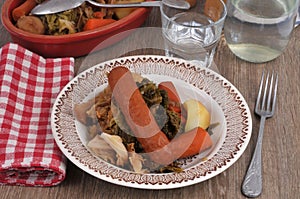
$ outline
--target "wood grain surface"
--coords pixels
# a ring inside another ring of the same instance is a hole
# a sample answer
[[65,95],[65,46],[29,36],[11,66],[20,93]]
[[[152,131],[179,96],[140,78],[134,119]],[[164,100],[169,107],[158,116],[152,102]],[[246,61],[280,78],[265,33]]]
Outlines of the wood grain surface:
[[[244,153],[236,163],[220,174],[208,180],[198,184],[182,188],[167,190],[146,190],[130,188],[112,184],[96,178],[86,173],[70,162],[68,163],[66,180],[59,185],[51,188],[10,186],[0,186],[0,198],[9,199],[26,199],[39,198],[46,199],[59,198],[73,199],[77,198],[84,199],[98,198],[105,199],[118,199],[122,198],[139,199],[143,198],[160,199],[165,198],[169,199],[186,198],[192,199],[197,198],[236,199],[245,198],[241,192],[241,185],[255,146],[259,125],[259,117],[253,114],[253,111],[261,74],[264,68],[273,69],[279,73],[278,101],[275,116],[266,121],[265,132],[263,142],[263,194],[258,198],[273,199],[295,199],[300,198],[300,130],[300,28],[296,28],[287,48],[281,56],[272,61],[262,64],[253,64],[239,59],[229,50],[223,37],[219,44],[214,58],[214,62],[220,73],[234,85],[242,94],[246,100],[251,110],[253,118],[253,132],[251,140]],[[140,30],[134,31],[132,35],[115,45],[92,55],[76,58],[76,73],[80,72],[97,63],[116,57],[141,54],[162,54],[161,43],[161,35],[155,33],[160,28],[160,14],[158,8],[153,8],[152,12]],[[0,22],[0,47],[11,41],[10,36]],[[1,7],[5,0],[0,0]]]

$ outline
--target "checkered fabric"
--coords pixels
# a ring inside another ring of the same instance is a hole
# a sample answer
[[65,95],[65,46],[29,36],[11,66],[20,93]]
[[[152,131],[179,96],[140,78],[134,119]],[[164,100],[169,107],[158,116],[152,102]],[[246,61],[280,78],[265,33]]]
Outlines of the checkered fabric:
[[56,185],[64,180],[66,171],[66,159],[56,144],[52,134],[50,120],[52,106],[60,90],[73,78],[74,72],[74,58],[66,58],[46,59],[25,49],[17,44],[10,43],[3,46],[0,50],[0,184],[34,186],[51,186]]

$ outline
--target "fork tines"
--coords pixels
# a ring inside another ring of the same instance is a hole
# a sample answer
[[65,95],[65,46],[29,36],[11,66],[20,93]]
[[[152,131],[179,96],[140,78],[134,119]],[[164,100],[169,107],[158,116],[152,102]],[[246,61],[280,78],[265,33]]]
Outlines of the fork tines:
[[[255,111],[257,114],[261,114],[262,112],[266,112],[270,114],[272,116],[275,110],[276,99],[278,82],[278,74],[273,70],[271,75],[269,71],[264,70],[262,74],[261,80],[260,83],[259,91],[256,103]],[[263,97],[261,96],[263,91]]]

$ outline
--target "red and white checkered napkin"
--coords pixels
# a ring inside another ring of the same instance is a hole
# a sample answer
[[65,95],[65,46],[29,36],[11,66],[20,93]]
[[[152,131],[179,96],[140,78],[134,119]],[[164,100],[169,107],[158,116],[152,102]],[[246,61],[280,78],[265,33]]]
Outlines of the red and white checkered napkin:
[[52,106],[60,90],[73,78],[74,72],[74,58],[68,58],[46,59],[38,55],[31,52],[16,44],[9,43],[0,49],[0,184],[35,186],[52,186],[60,183],[65,178],[66,166],[66,159],[56,144],[52,135],[50,119]]

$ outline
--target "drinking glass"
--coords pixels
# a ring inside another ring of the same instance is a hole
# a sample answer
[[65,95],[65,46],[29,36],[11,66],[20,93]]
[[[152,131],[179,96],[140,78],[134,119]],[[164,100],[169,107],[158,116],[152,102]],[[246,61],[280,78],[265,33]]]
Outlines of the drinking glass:
[[202,0],[200,1],[195,1],[195,5],[192,5],[192,8],[188,10],[183,10],[169,7],[165,5],[161,6],[162,31],[164,39],[166,56],[179,57],[188,60],[196,60],[201,66],[208,67],[211,65],[217,44],[220,39],[227,11],[224,2],[221,0]]
[[224,30],[225,39],[231,51],[240,58],[249,62],[260,63],[266,62],[274,59],[280,55],[285,49],[288,43],[291,34],[294,28],[294,23],[297,15],[299,0],[227,0],[228,15],[225,21]]

